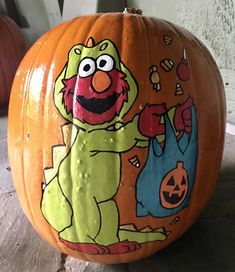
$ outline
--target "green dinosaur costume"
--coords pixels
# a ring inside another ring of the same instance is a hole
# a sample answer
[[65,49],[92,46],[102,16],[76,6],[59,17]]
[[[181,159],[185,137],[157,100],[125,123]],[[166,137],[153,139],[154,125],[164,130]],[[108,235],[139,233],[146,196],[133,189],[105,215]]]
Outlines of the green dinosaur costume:
[[[41,205],[42,213],[51,226],[58,231],[60,239],[69,243],[76,249],[76,244],[100,245],[105,247],[125,241],[133,241],[139,244],[152,241],[160,241],[166,239],[166,235],[163,229],[150,232],[120,229],[119,220],[119,213],[117,205],[113,198],[117,192],[121,178],[121,161],[120,154],[129,150],[137,145],[147,145],[149,140],[138,131],[138,122],[139,116],[137,115],[129,122],[123,125],[122,118],[129,110],[135,101],[138,92],[136,83],[130,72],[120,60],[116,46],[109,40],[105,40],[95,45],[91,39],[86,46],[82,44],[76,45],[70,50],[67,63],[58,78],[55,85],[54,96],[55,105],[64,118],[70,122],[69,135],[65,142],[63,154],[60,159],[53,160],[53,167],[45,170],[45,185]],[[103,253],[112,253],[111,247]],[[100,80],[95,80],[96,75],[103,78]],[[137,250],[129,247],[128,251]],[[94,251],[83,249],[89,253]],[[98,249],[96,254],[102,254]],[[79,246],[77,249],[83,251]],[[67,83],[67,92],[65,89]]]

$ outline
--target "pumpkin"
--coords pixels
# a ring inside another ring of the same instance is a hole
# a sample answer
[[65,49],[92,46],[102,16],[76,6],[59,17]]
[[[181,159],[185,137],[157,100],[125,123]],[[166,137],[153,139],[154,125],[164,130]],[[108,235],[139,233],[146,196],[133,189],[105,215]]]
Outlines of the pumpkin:
[[13,20],[8,17],[4,15],[0,15],[0,41],[1,39],[0,48],[0,107],[8,104],[9,100],[11,86],[14,78],[15,73],[20,61],[22,58],[26,50],[26,47],[24,39],[21,33],[20,29]]
[[177,165],[175,169],[171,170],[163,180],[161,183],[161,187],[160,191],[161,197],[161,204],[162,206],[170,209],[176,207],[182,203],[186,196],[188,191],[188,176],[186,171],[183,167],[183,163],[181,162],[177,162]]
[[80,17],[64,23],[49,31],[38,40],[27,53],[18,69],[12,89],[9,113],[9,155],[15,187],[22,207],[29,220],[40,235],[56,248],[67,254],[80,259],[102,263],[116,263],[129,262],[146,257],[162,249],[177,239],[190,228],[202,211],[213,191],[220,167],[223,148],[225,121],[225,99],[223,85],[219,71],[209,52],[201,42],[186,30],[166,21],[133,14],[109,13]]

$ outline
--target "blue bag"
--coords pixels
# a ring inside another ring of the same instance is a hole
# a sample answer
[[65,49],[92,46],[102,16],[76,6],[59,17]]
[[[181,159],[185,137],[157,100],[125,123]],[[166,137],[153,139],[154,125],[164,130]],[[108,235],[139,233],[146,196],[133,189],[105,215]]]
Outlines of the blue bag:
[[167,217],[175,214],[189,205],[190,196],[192,192],[195,178],[198,154],[198,136],[196,112],[194,106],[191,107],[192,129],[191,134],[184,133],[180,140],[178,141],[171,123],[167,114],[164,116],[165,128],[165,140],[164,147],[161,147],[157,140],[155,138],[149,140],[149,146],[148,155],[145,166],[140,173],[137,180],[136,186],[137,216],[145,216],[150,215],[154,217]]

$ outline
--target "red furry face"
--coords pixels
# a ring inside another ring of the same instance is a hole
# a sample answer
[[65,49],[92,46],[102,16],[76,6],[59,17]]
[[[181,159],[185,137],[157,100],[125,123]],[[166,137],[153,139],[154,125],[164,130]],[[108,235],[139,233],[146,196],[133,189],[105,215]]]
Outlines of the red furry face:
[[105,72],[110,81],[109,86],[104,90],[98,92],[94,86],[94,79],[95,73],[86,77],[81,77],[78,75],[72,77],[72,78],[63,80],[64,87],[61,91],[63,94],[63,98],[62,102],[67,112],[67,114],[71,114],[73,118],[75,118],[80,121],[88,123],[92,125],[101,124],[111,121],[115,116],[119,115],[125,101],[127,101],[128,97],[127,91],[129,90],[129,84],[124,80],[125,76],[122,72],[115,68],[108,72]]

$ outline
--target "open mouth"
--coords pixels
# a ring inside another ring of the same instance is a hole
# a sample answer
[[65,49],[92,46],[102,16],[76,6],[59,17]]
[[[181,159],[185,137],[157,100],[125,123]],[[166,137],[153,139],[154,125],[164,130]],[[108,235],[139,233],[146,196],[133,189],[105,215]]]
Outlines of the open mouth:
[[174,205],[180,202],[185,196],[185,192],[184,190],[180,196],[178,195],[180,194],[176,193],[174,195],[174,193],[170,196],[169,192],[163,192],[164,197],[166,202]]
[[81,95],[76,96],[76,99],[79,104],[84,108],[92,113],[101,114],[107,111],[111,108],[113,107],[120,95],[120,93],[113,93],[113,94],[104,99],[98,98],[92,98],[88,99]]

